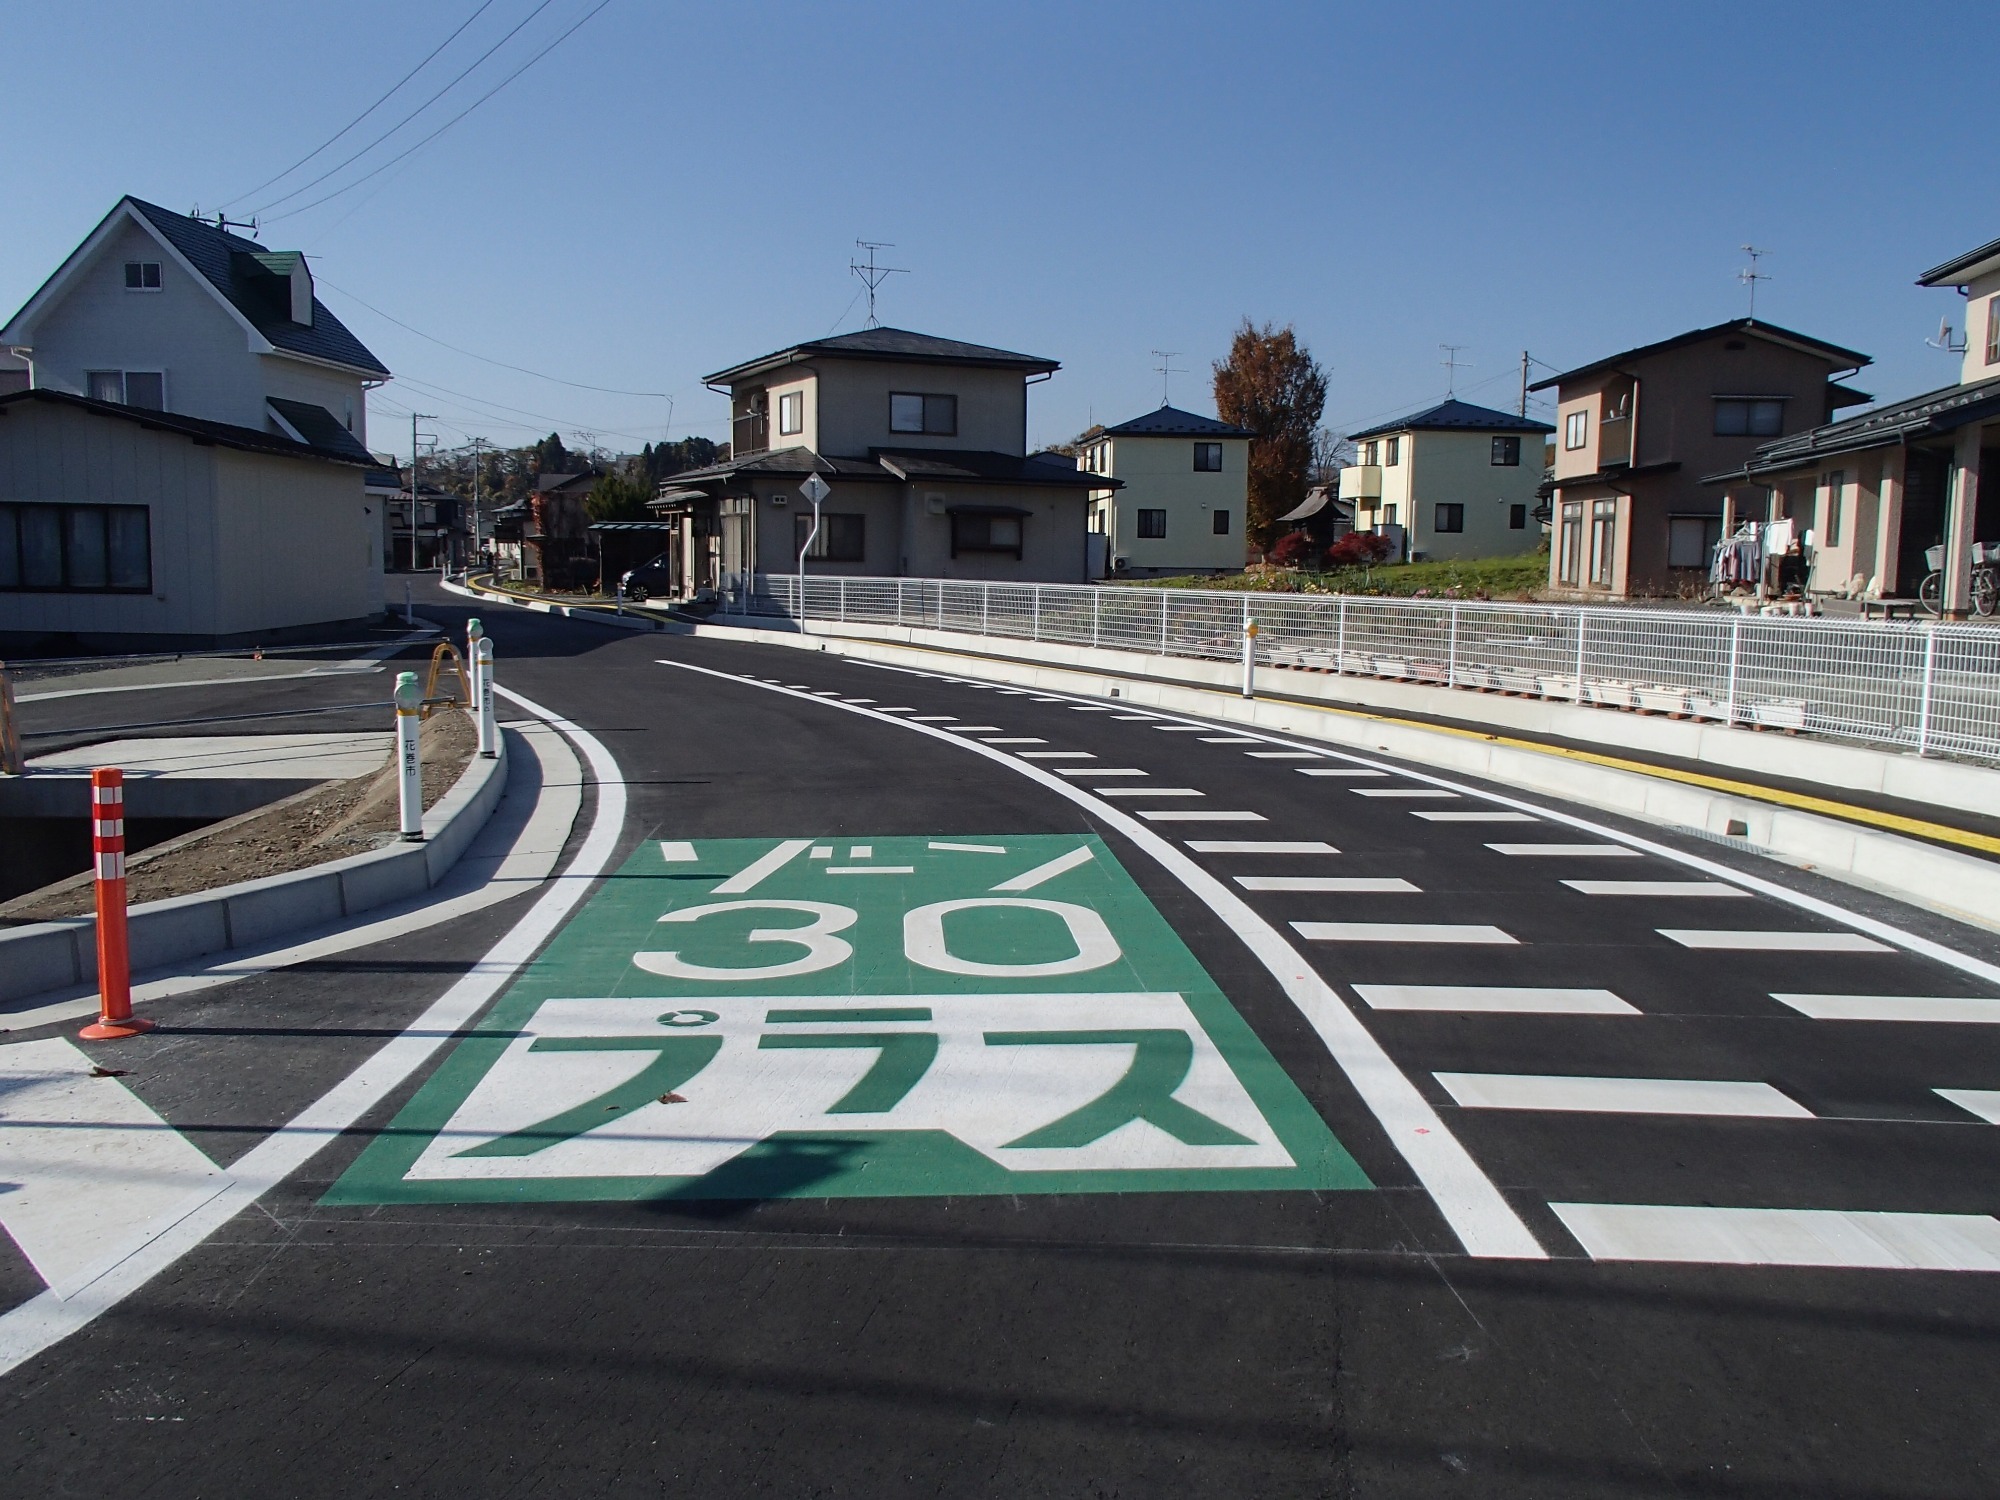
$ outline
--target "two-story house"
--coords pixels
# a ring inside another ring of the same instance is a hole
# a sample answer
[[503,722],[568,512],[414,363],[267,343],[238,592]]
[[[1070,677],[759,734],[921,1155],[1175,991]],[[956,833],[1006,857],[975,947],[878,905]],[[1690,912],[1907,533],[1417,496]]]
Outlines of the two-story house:
[[390,373],[316,298],[306,257],[298,251],[273,252],[224,228],[129,197],[123,198],[0,330],[0,344],[26,368],[25,385],[0,399],[0,638],[195,643],[278,638],[292,632],[365,620],[381,609],[383,516],[365,493],[366,392]]
[[732,456],[724,463],[671,476],[651,507],[681,525],[670,549],[680,557],[683,592],[752,588],[757,574],[791,572],[811,532],[811,509],[797,491],[806,474],[817,473],[832,487],[808,561],[814,572],[1072,582],[1086,578],[1088,495],[1118,482],[1078,470],[1071,459],[1027,454],[1027,390],[1060,368],[1053,360],[891,328],[874,328],[791,346],[707,376],[730,396]]
[[1740,469],[1711,476],[1733,517],[1792,522],[1815,538],[1809,583],[1815,590],[1915,596],[1930,567],[1925,553],[1940,546],[1944,612],[1959,618],[1967,611],[1974,545],[2000,543],[2000,239],[1925,271],[1918,286],[1956,289],[1966,300],[1960,380],[1951,385],[1762,445]]
[[1096,490],[1090,497],[1090,531],[1104,538],[1105,566],[1110,573],[1141,576],[1242,570],[1246,559],[1245,531],[1250,431],[1165,404],[1152,413],[1086,433],[1075,465],[1080,471],[1108,476],[1124,487]]
[[1741,468],[1762,442],[1825,423],[1837,409],[1871,399],[1836,379],[1871,362],[1864,354],[1746,317],[1606,356],[1536,384],[1530,390],[1557,390],[1556,451],[1552,488],[1551,588],[1584,596],[1671,595],[1705,577],[1713,546],[1724,528],[1723,497],[1703,477]]
[[1542,451],[1548,423],[1451,399],[1416,414],[1349,435],[1357,462],[1341,470],[1338,496],[1354,506],[1354,528],[1396,537],[1409,561],[1508,556],[1531,550],[1539,543],[1539,527],[1530,523],[1542,472]]

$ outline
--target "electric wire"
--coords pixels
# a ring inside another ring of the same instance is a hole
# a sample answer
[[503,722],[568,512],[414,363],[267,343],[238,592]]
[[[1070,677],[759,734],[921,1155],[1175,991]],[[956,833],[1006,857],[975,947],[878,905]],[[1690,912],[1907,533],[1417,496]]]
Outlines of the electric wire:
[[[453,127],[510,84],[609,5],[612,0],[598,0],[597,4],[572,25],[458,114],[402,152],[334,191],[299,207],[273,217],[272,222],[292,217],[328,202],[354,189],[425,146]],[[552,1],[544,0],[537,13]],[[297,196],[296,192],[285,197]]]
[[482,0],[475,10],[421,61],[351,121],[308,154],[265,181],[225,201],[224,208],[263,191],[305,165],[333,145],[389,100],[434,59],[492,4],[494,0]]

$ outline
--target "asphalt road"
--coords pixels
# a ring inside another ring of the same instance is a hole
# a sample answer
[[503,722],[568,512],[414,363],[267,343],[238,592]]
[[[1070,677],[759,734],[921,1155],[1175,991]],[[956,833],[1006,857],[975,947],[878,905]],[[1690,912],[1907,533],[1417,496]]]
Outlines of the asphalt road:
[[[896,671],[789,648],[644,635],[485,610],[506,685],[592,734],[617,764],[626,805],[609,871],[483,1021],[246,1211],[74,1335],[0,1379],[0,1470],[18,1495],[1059,1495],[1982,1496],[1994,1492],[1999,1152],[2000,1029],[1993,939],[1702,840],[1435,778],[1385,759],[1306,750],[1133,709]],[[411,1025],[525,915],[526,897],[426,933],[159,1005],[162,1031],[119,1045],[120,1082],[219,1167],[235,1163]],[[0,1238],[0,1307],[33,1308],[43,1279]],[[594,793],[570,843],[578,851],[607,794]],[[439,596],[428,612],[455,627],[469,611]]]

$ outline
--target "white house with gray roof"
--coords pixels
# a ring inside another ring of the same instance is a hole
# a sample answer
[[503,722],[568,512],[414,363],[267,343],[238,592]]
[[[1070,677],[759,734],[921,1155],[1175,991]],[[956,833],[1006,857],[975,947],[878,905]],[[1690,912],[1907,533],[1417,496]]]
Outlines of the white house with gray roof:
[[1247,480],[1251,431],[1164,404],[1155,411],[1116,425],[1093,429],[1080,440],[1077,468],[1115,479],[1122,488],[1103,488],[1091,495],[1091,530],[1104,537],[1105,572],[1138,576],[1242,570],[1246,561]]

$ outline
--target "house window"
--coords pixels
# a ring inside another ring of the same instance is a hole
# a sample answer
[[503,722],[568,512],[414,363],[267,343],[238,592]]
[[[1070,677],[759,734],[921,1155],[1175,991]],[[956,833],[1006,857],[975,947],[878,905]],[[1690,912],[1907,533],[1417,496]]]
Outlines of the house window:
[[148,291],[161,289],[161,264],[157,262],[135,262],[124,262],[124,285],[127,290]]
[[1387,526],[1393,526],[1398,524],[1398,506],[1392,503],[1382,506],[1382,525]]
[[1223,466],[1222,459],[1223,445],[1218,442],[1198,442],[1193,445],[1194,455],[1193,466],[1194,472],[1221,472]]
[[1711,562],[1713,550],[1722,533],[1720,516],[1682,515],[1669,517],[1668,566],[1675,569],[1706,569]]
[[1460,503],[1439,503],[1435,505],[1433,531],[1439,533],[1462,533],[1464,529],[1464,505]]
[[0,504],[0,591],[151,592],[149,519],[146,506]]
[[1783,400],[1765,399],[1717,398],[1714,404],[1714,435],[1730,435],[1776,436],[1782,432],[1784,405]]
[[952,436],[957,432],[955,395],[904,393],[890,393],[890,430],[894,433]]
[[1508,522],[1508,529],[1513,530],[1526,530],[1528,507],[1525,503],[1514,503],[1509,505]]
[[962,552],[981,552],[1010,554],[1018,561],[1022,556],[1023,519],[1019,514],[986,512],[962,512],[952,513],[952,554],[954,558]]
[[86,394],[90,399],[122,405],[124,398],[124,380],[123,371],[86,371]]
[[1521,439],[1517,436],[1494,436],[1491,442],[1490,466],[1518,467],[1520,463]]
[[1595,586],[1609,588],[1613,585],[1617,520],[1617,505],[1615,500],[1602,499],[1591,502],[1590,582]]
[[1988,299],[1986,310],[1987,317],[1986,328],[1985,362],[1989,365],[2000,365],[2000,294]]
[[795,435],[803,433],[803,392],[794,391],[781,394],[779,400],[779,435]]
[[1212,531],[1214,535],[1225,536],[1230,535],[1230,512],[1226,509],[1218,509],[1212,513]]
[[1164,539],[1167,534],[1167,511],[1162,508],[1139,508],[1137,512],[1137,536],[1142,539]]
[[159,371],[127,371],[124,376],[126,405],[143,409],[161,411],[165,410],[164,393],[164,374]]
[[842,513],[826,512],[821,515],[818,536],[807,551],[807,541],[813,530],[813,518],[809,513],[794,514],[794,556],[803,550],[807,559],[840,562],[862,562],[865,555],[865,516],[860,513]]
[[1582,409],[1568,414],[1565,420],[1565,449],[1571,451],[1582,449],[1586,445],[1588,425],[1588,413]]
[[1841,540],[1846,483],[1844,471],[1834,471],[1826,476],[1828,499],[1823,536],[1819,538],[1820,545],[1828,547],[1838,546]]
[[1580,583],[1580,568],[1583,533],[1582,502],[1571,501],[1562,503],[1558,545],[1558,578],[1561,583],[1574,586]]
[[1378,459],[1378,446],[1376,442],[1371,440],[1362,446],[1361,461],[1362,466],[1376,466]]
[[1385,442],[1384,466],[1390,467],[1397,466],[1400,460],[1400,436],[1389,437]]

